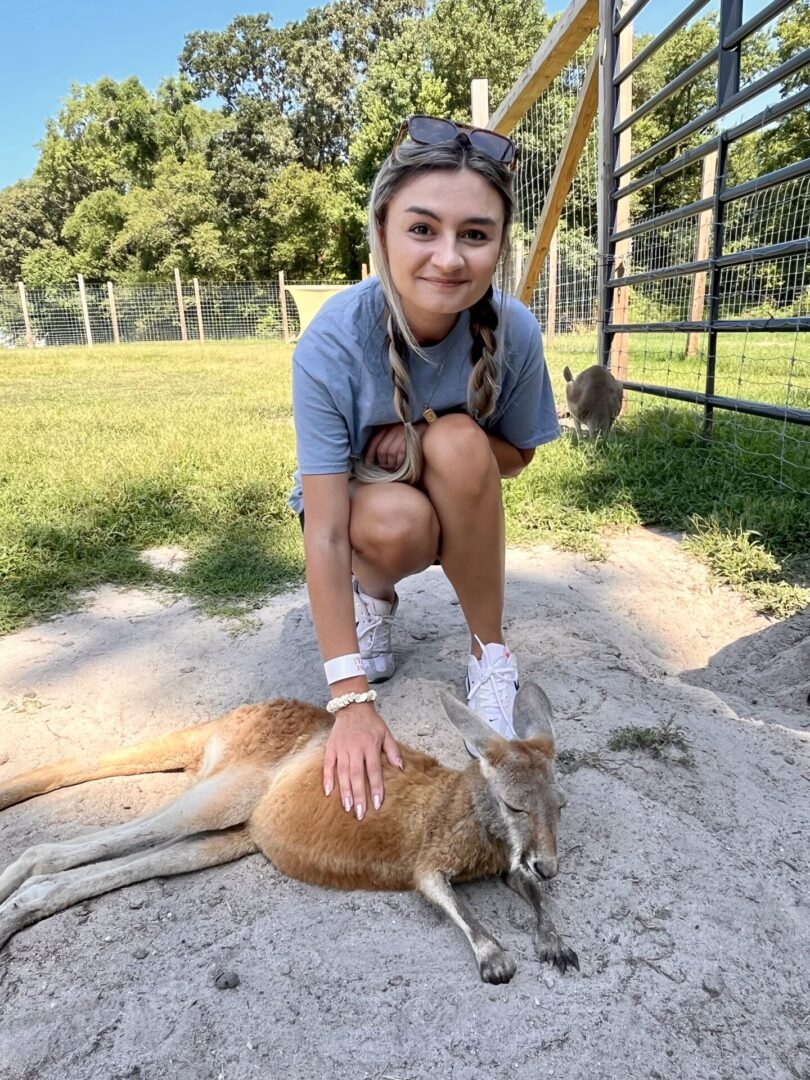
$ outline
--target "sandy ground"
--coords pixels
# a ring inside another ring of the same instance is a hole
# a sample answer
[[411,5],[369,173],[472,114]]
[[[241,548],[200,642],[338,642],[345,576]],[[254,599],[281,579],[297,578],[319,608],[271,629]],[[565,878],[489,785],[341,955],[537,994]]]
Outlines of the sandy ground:
[[[606,751],[607,772],[583,767],[564,778],[570,801],[561,828],[561,873],[549,887],[559,927],[579,954],[582,972],[559,977],[534,958],[529,910],[497,881],[462,889],[481,919],[519,959],[518,973],[508,986],[484,986],[462,934],[415,894],[337,894],[284,879],[261,856],[186,877],[156,880],[98,898],[20,932],[0,956],[0,1076],[5,1080],[163,1078],[407,1080],[527,1077],[606,1078],[810,1078],[810,933],[807,842],[810,826],[810,646],[808,613],[778,625],[757,616],[732,592],[715,586],[673,538],[640,530],[615,540],[610,559],[601,565],[544,548],[509,552],[508,638],[525,674],[543,683],[556,708],[560,750],[601,749],[618,724],[654,725],[674,718],[688,734],[696,767]],[[222,622],[201,618],[187,604],[149,593],[104,588],[81,611],[0,640],[0,779],[86,748],[107,748],[210,717],[242,703],[284,694],[321,701],[324,687],[303,589],[272,599],[249,632],[233,636]],[[439,687],[461,687],[466,641],[460,612],[439,569],[404,583],[397,638],[400,669],[381,694],[382,711],[399,737],[461,767],[468,759],[436,706]],[[183,776],[108,779],[45,796],[0,814],[0,860],[5,864],[33,842],[78,835],[152,809],[185,785]],[[219,991],[213,978],[226,968],[239,974],[239,986]]]

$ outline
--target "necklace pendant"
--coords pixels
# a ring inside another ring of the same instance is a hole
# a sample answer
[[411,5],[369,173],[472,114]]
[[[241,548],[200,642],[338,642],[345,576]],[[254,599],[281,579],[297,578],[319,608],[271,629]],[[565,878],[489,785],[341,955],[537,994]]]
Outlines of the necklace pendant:
[[428,405],[426,405],[423,411],[423,418],[428,422],[426,423],[431,424],[438,419],[436,412]]

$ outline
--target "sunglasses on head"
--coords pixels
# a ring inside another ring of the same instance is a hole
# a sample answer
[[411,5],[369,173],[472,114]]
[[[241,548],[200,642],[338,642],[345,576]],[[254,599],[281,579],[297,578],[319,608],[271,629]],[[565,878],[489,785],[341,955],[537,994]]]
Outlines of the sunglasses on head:
[[516,167],[518,152],[516,144],[508,137],[489,130],[462,124],[446,119],[417,114],[404,121],[401,125],[392,150],[392,155],[407,135],[414,143],[428,145],[452,141],[460,137],[464,138],[475,148],[497,162],[509,166],[512,170]]

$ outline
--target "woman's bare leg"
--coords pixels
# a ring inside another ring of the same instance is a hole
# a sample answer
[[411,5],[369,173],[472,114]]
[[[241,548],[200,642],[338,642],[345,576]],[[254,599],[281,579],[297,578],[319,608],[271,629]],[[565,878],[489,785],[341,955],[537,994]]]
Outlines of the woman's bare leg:
[[[440,526],[440,558],[444,571],[454,588],[472,635],[476,635],[485,643],[502,642],[505,577],[505,535],[500,473],[486,435],[471,418],[463,414],[451,414],[437,420],[425,430],[422,441],[425,464],[422,481]],[[471,643],[471,653],[480,659],[481,651],[473,636]]]
[[353,571],[363,592],[380,600],[393,601],[395,584],[403,578],[422,571],[433,563],[437,556],[439,545],[439,521],[429,498],[424,492],[404,483],[364,484],[354,481],[351,485],[350,539],[353,552]]

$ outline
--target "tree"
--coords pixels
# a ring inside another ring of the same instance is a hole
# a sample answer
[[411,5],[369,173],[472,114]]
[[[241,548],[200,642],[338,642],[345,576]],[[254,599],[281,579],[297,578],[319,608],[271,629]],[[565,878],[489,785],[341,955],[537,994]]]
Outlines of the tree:
[[52,241],[56,235],[49,200],[45,189],[38,181],[24,180],[0,191],[0,284],[12,285],[22,277],[22,266],[25,256],[42,242]]
[[125,262],[116,246],[116,239],[126,223],[126,198],[113,188],[107,188],[92,193],[82,200],[65,223],[62,232],[62,239],[72,256],[72,261],[77,270],[89,279],[102,280],[113,278],[124,268]]
[[281,171],[270,183],[258,209],[260,217],[257,222],[264,254],[263,267],[285,268],[290,278],[334,279],[357,273],[356,250],[362,235],[362,217],[358,203],[358,192],[347,167],[319,171],[305,168],[301,163],[294,163]]

